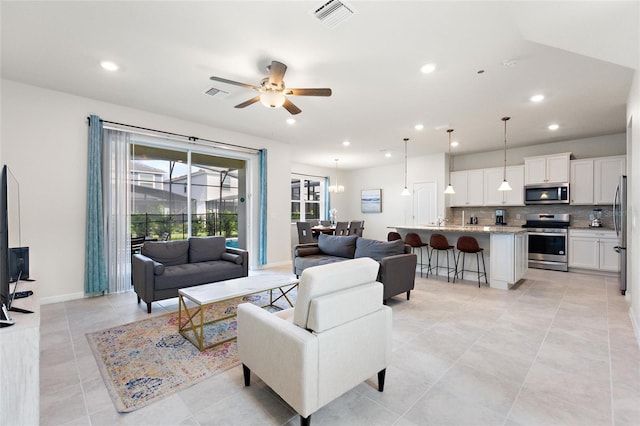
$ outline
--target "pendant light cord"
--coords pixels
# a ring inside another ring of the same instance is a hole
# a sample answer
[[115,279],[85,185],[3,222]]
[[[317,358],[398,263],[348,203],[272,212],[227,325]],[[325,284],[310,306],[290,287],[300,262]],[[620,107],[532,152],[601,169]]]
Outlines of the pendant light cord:
[[404,138],[405,146],[405,189],[407,189],[407,143],[409,139],[410,138]]
[[451,135],[454,130],[455,129],[448,129],[447,131],[449,135],[449,145],[448,149],[449,157],[449,176],[448,182],[450,187],[451,185],[451,170],[452,166],[451,147]]
[[504,123],[504,158],[503,177],[503,181],[506,181],[506,156],[507,136],[507,121],[511,118],[509,117],[503,117],[502,120]]

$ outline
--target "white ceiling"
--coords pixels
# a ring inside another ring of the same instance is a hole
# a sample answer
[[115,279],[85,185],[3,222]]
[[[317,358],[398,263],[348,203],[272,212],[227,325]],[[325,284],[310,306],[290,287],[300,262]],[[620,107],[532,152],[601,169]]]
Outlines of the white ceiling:
[[[327,0],[314,1],[84,2],[1,2],[1,77],[13,80],[281,141],[290,145],[294,161],[329,167],[340,157],[340,168],[360,168],[403,159],[403,137],[409,137],[410,156],[447,151],[447,127],[454,127],[453,139],[460,142],[453,154],[500,149],[503,143],[503,115],[512,116],[508,124],[508,146],[540,144],[625,131],[626,103],[638,54],[638,1],[492,2],[347,1],[357,13],[333,29],[322,24],[311,12]],[[240,110],[233,106],[256,95],[251,89],[209,81],[211,75],[257,85],[271,60],[283,61],[289,68],[284,78],[288,87],[332,87],[333,97],[291,97],[302,110],[293,126],[285,124],[289,114],[283,109],[270,110],[258,103]],[[106,59],[117,62],[122,68],[113,74],[100,69],[99,62]],[[217,98],[204,94],[211,86],[230,92],[226,98]],[[418,70],[427,62],[437,63],[437,71],[426,76]],[[542,92],[547,97],[540,105],[529,102],[529,96]],[[562,127],[554,133],[546,129],[553,121]],[[504,60],[516,60],[514,67],[503,66]],[[391,160],[382,156],[387,149],[395,156]],[[413,128],[418,122],[426,127],[420,132]],[[341,141],[351,140],[351,147],[344,148]]]

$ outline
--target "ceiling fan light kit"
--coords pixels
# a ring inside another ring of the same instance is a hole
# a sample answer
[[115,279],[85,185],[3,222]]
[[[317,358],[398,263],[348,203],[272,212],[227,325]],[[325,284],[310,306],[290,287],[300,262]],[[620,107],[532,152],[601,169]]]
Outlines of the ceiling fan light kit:
[[260,86],[243,83],[214,76],[210,77],[211,80],[252,89],[260,93],[259,95],[252,98],[235,106],[235,108],[244,108],[259,101],[265,106],[269,108],[275,108],[284,107],[290,114],[295,115],[302,111],[286,97],[289,96],[320,96],[327,97],[332,95],[332,90],[329,88],[293,88],[285,89],[285,84],[283,78],[288,67],[284,64],[274,60],[267,68],[269,72],[269,76],[261,81]]

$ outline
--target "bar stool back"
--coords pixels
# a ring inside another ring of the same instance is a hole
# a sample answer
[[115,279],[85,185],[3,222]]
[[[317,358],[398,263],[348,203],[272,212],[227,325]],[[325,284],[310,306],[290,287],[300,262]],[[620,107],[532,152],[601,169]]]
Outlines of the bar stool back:
[[390,231],[387,236],[387,241],[391,241],[400,240],[402,239],[401,235],[397,232],[393,231]]
[[406,244],[412,247],[412,253],[416,249],[420,248],[420,276],[422,277],[423,272],[422,272],[425,267],[422,258],[422,252],[424,247],[428,247],[428,245],[421,240],[420,236],[416,233],[411,232],[406,234],[405,239],[405,244]]
[[[450,277],[450,273],[454,272],[453,282],[455,282],[457,266],[454,249],[454,246],[450,245],[446,237],[442,234],[431,234],[429,245],[431,246],[431,251],[429,257],[429,264],[427,272],[427,276],[433,272],[434,267],[432,267],[431,262],[433,258],[433,251],[436,250],[435,271],[438,276],[439,262],[439,251],[445,251],[447,263],[446,270],[447,268],[447,280],[449,283]],[[451,254],[454,265],[452,268],[449,262],[449,254]]]
[[[461,279],[464,279],[464,267],[465,257],[467,253],[476,254],[477,267],[477,271],[466,270],[470,272],[477,272],[478,276],[478,288],[481,284],[480,279],[484,275],[485,283],[488,284],[485,264],[483,252],[484,249],[480,247],[475,237],[467,236],[462,236],[457,239],[458,258],[456,264],[456,277],[461,273]],[[459,259],[461,252],[463,256],[462,263],[460,271],[458,271],[457,266],[459,263]],[[480,274],[480,261],[479,254],[481,255],[482,259],[483,272]]]

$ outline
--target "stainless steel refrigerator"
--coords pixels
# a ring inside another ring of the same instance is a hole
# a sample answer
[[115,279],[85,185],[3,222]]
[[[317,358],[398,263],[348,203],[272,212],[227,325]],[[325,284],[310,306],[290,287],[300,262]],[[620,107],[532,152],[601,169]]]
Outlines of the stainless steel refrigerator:
[[621,176],[614,198],[613,211],[613,217],[614,227],[619,240],[619,245],[614,248],[616,252],[620,254],[620,266],[621,270],[620,283],[620,290],[622,295],[625,295],[627,287],[627,211],[627,176]]

